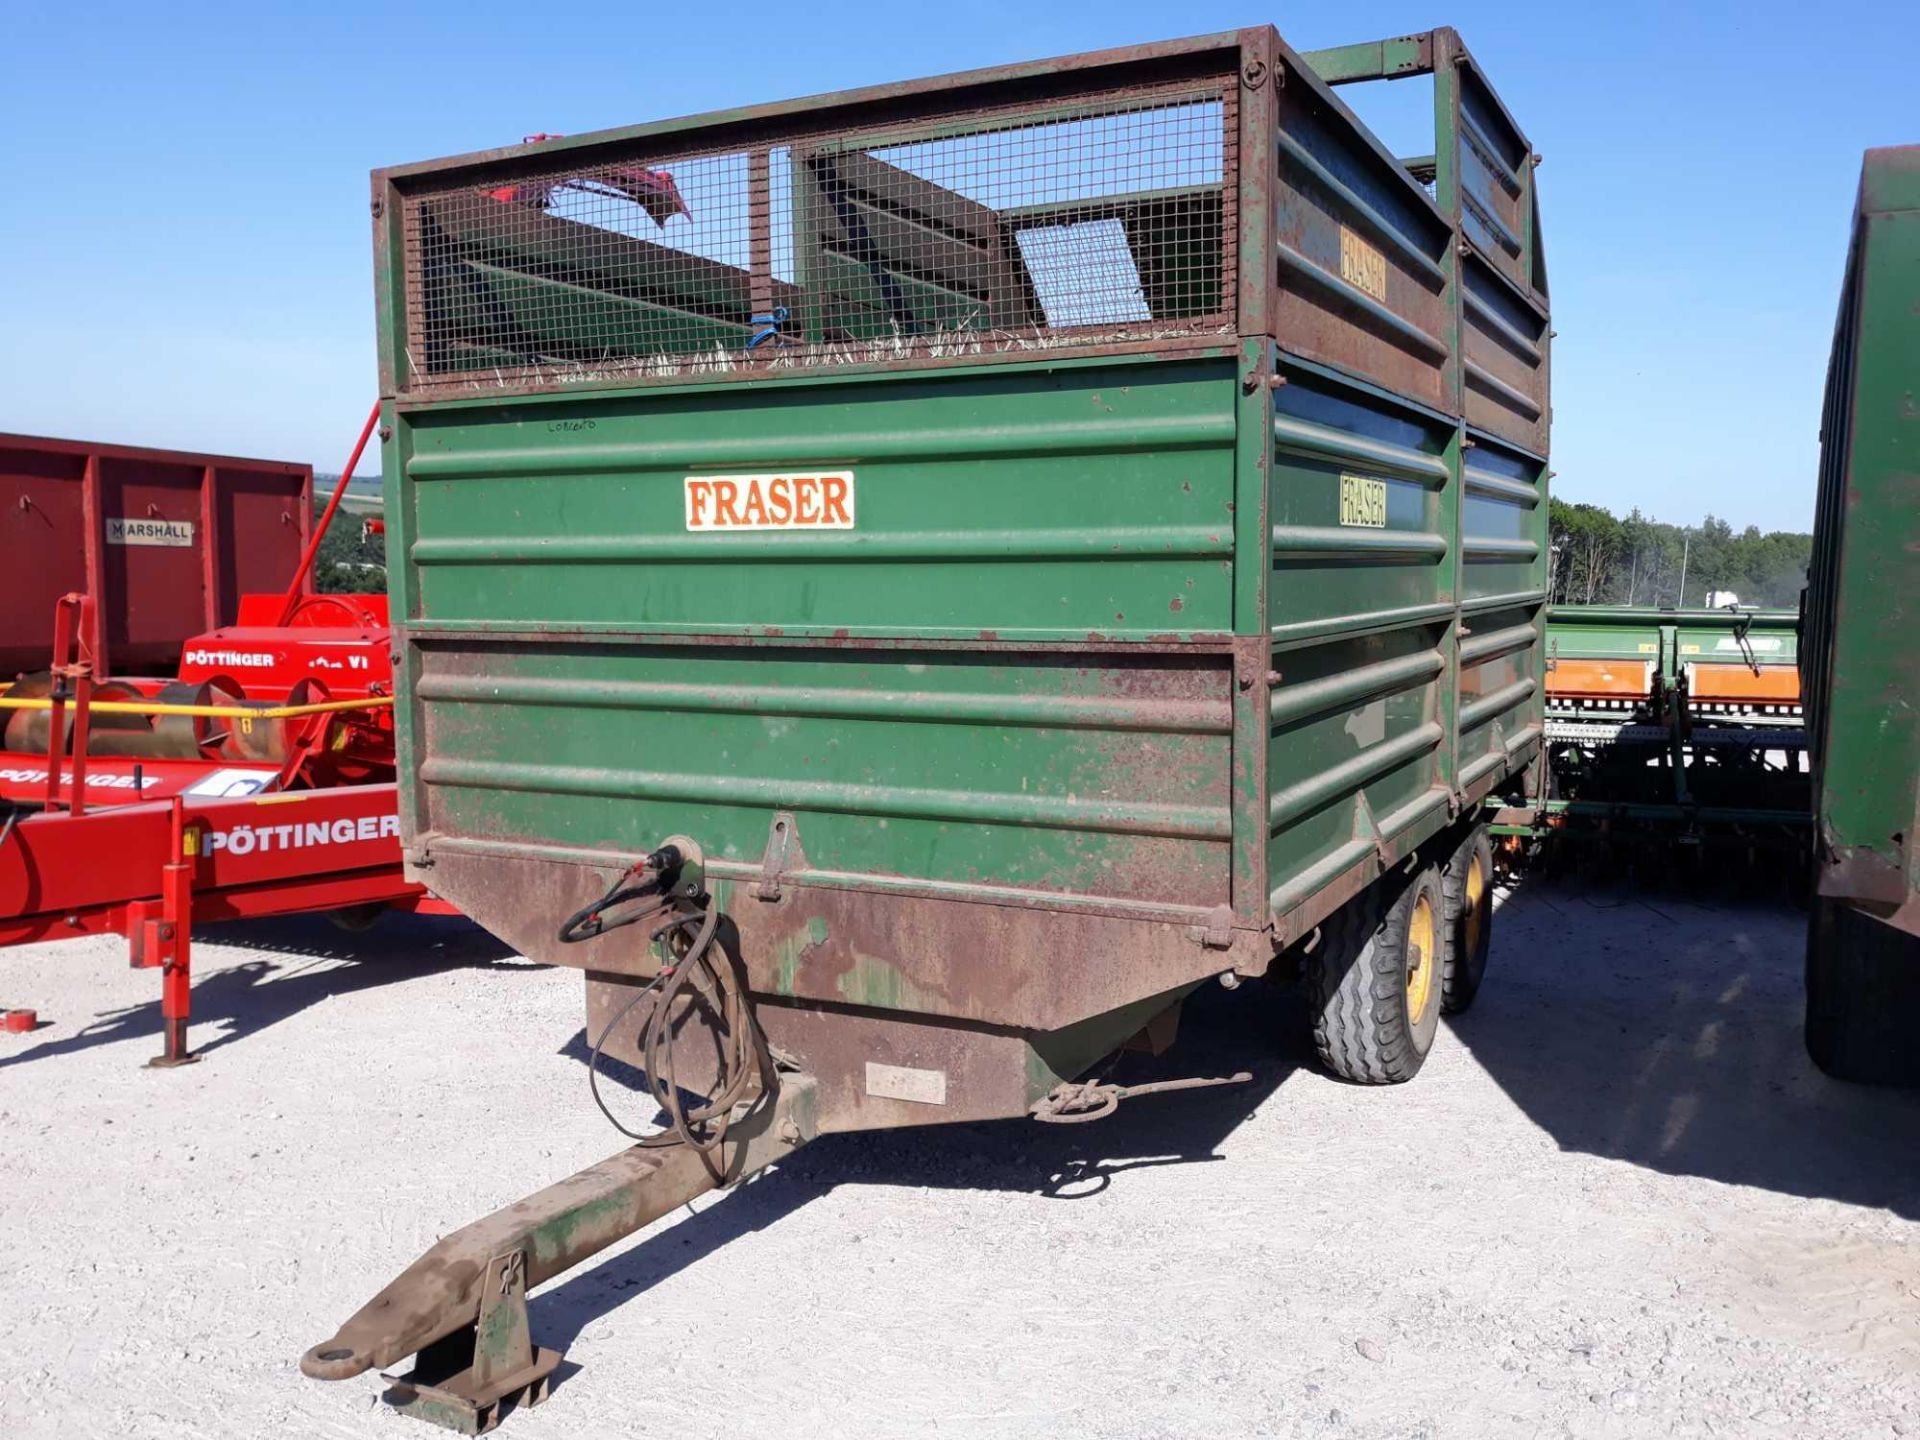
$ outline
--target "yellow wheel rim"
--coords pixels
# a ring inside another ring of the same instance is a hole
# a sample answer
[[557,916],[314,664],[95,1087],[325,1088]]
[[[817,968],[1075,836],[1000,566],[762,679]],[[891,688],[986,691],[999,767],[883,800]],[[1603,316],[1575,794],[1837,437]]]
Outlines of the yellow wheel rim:
[[1486,876],[1477,855],[1470,864],[1465,883],[1466,912],[1464,919],[1466,955],[1469,960],[1478,954],[1483,931],[1487,885]]
[[1406,998],[1408,1021],[1415,1026],[1423,1019],[1432,996],[1438,957],[1435,942],[1437,930],[1433,907],[1427,894],[1422,893],[1417,898],[1410,918],[1406,965]]

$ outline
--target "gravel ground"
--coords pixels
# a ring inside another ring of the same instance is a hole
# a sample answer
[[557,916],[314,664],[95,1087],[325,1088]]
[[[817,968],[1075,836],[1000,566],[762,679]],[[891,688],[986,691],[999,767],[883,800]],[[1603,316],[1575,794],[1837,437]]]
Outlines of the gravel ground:
[[[1443,1032],[1418,1082],[1395,1092],[1345,1086],[1316,1073],[1299,1041],[1297,999],[1272,986],[1202,992],[1165,1073],[1256,1069],[1251,1088],[1142,1100],[1096,1126],[997,1125],[826,1139],[732,1196],[714,1197],[535,1296],[535,1333],[569,1355],[551,1402],[505,1422],[519,1436],[1395,1436],[1920,1436],[1920,1097],[1840,1087],[1812,1072],[1798,1045],[1800,917],[1791,910],[1535,885],[1506,901],[1480,1006]],[[229,927],[198,948],[198,1066],[167,1073],[139,1068],[157,1044],[157,984],[106,941],[29,948],[0,957],[0,1001],[39,1008],[48,1025],[0,1041],[0,1436],[424,1436],[433,1433],[382,1409],[372,1377],[331,1386],[302,1380],[295,1360],[441,1233],[619,1148],[585,1094],[578,976],[527,965],[461,924],[413,919],[348,937],[315,920]]]

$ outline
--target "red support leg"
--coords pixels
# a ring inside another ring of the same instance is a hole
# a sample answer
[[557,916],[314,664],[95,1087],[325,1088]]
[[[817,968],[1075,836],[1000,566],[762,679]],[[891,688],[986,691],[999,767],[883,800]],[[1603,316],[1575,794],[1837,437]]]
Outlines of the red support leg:
[[[51,812],[60,806],[64,754],[70,752],[73,758],[65,808],[76,817],[86,811],[85,776],[90,729],[90,702],[96,665],[91,640],[94,624],[94,605],[90,596],[76,593],[63,596],[56,604],[51,680],[45,810]],[[65,721],[67,699],[71,698],[75,707],[70,738]]]
[[198,852],[199,831],[185,826],[182,802],[177,797],[173,800],[171,857],[163,869],[160,917],[143,921],[143,939],[147,965],[157,963],[162,967],[163,1052],[148,1063],[153,1068],[169,1068],[198,1062],[199,1057],[188,1050],[187,1029],[191,1006],[191,930],[193,865]]

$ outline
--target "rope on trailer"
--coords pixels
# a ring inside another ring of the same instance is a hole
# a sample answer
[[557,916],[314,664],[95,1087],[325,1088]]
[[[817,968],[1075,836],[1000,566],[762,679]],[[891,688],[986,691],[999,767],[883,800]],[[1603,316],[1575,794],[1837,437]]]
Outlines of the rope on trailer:
[[1123,1100],[1145,1095],[1250,1083],[1252,1073],[1244,1070],[1227,1077],[1196,1077],[1165,1080],[1129,1085],[1119,1085],[1100,1078],[1061,1084],[1031,1107],[1029,1113],[1037,1121],[1060,1124],[1085,1123],[1104,1118],[1112,1113]]
[[[590,1090],[600,1111],[617,1130],[644,1146],[686,1145],[700,1152],[717,1179],[721,1172],[710,1157],[724,1143],[734,1109],[757,1079],[767,1091],[772,1088],[772,1060],[760,1037],[739,963],[716,939],[721,918],[708,895],[684,896],[671,893],[681,857],[667,846],[621,877],[601,899],[570,916],[558,932],[561,943],[578,943],[612,929],[673,912],[650,936],[664,960],[658,974],[624,1003],[593,1042],[589,1067]],[[669,1122],[665,1131],[643,1132],[630,1128],[613,1113],[599,1090],[598,1079],[606,1042],[638,1006],[652,1000],[641,1027],[638,1048],[649,1091]],[[718,1084],[699,1104],[689,1106],[678,1078],[675,1052],[676,1020],[701,1004],[711,1012],[721,1035]]]

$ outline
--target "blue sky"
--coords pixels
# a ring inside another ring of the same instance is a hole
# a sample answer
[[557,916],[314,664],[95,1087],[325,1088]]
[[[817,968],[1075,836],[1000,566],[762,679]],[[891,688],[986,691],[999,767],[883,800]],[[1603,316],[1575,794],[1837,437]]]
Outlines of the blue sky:
[[[1554,461],[1558,494],[1689,523],[1707,512],[1770,529],[1810,525],[1820,392],[1861,149],[1920,140],[1910,6],[1891,3],[1554,6],[1364,3],[1271,9],[1243,3],[967,3],[528,4],[19,6],[8,8],[6,84],[0,88],[0,429],[263,455],[337,469],[375,388],[366,174],[371,168],[514,141],[530,131],[575,132],[725,106],[1272,20],[1298,49],[1452,24],[1460,29],[1545,158],[1540,175],[1556,325]],[[1345,92],[1402,152],[1419,149],[1424,100],[1410,83]]]

